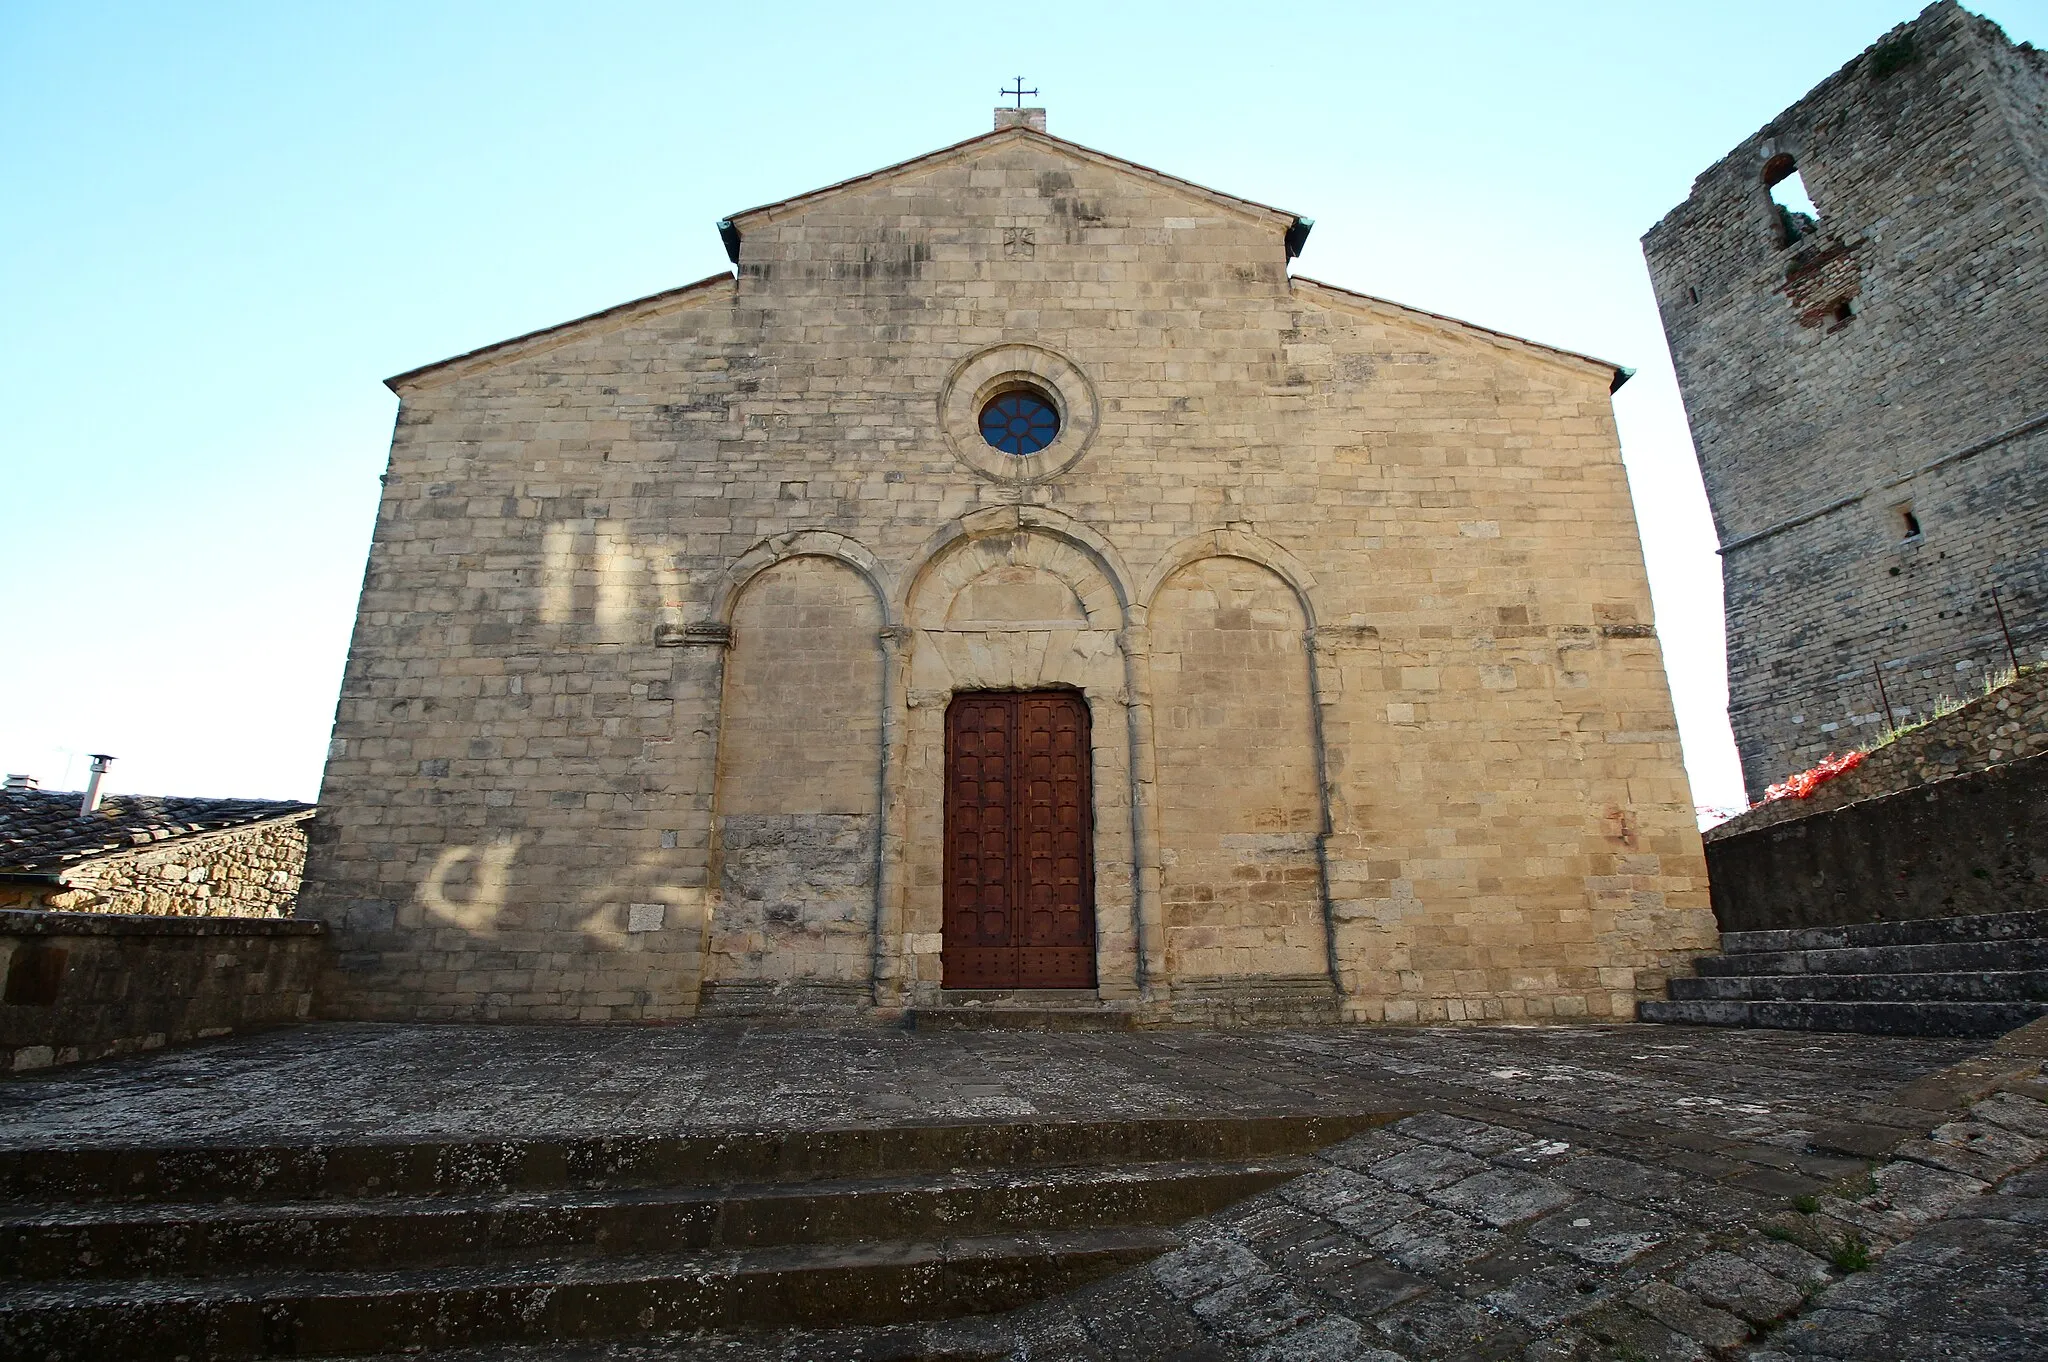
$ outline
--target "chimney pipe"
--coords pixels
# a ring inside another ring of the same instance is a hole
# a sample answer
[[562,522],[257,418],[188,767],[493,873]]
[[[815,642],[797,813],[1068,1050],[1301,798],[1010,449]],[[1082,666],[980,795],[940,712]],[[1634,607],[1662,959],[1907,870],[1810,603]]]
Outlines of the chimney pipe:
[[39,783],[33,775],[9,773],[5,777],[4,789],[11,791],[34,791],[38,789]]
[[79,814],[81,818],[88,817],[100,807],[102,797],[101,790],[103,778],[115,758],[105,754],[90,754],[90,781],[81,801]]

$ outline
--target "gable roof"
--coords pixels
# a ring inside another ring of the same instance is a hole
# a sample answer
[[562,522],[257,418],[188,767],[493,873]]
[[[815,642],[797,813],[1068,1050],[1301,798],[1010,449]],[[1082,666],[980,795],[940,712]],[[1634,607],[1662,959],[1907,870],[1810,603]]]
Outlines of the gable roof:
[[718,224],[729,257],[737,264],[741,237],[747,224],[803,211],[840,194],[879,185],[1021,141],[1032,141],[1060,154],[1124,173],[1225,209],[1274,223],[1285,231],[1288,258],[1297,256],[1314,222],[1293,212],[1232,195],[1023,125],[1009,125],[894,164],[811,191],[732,214]]
[[94,813],[80,817],[81,794],[77,792],[0,790],[0,875],[51,876],[97,857],[283,819],[297,820],[314,814],[317,806],[294,801],[128,795],[107,796]]
[[1395,318],[1412,322],[1420,320],[1434,328],[1515,350],[1534,351],[1538,358],[1564,360],[1605,372],[1610,377],[1610,395],[1636,374],[1634,369],[1594,356],[1538,342],[1464,320],[1350,290],[1302,275],[1293,275],[1290,281],[1296,288],[1323,295],[1326,301],[1358,311],[1390,314]]
[[628,321],[661,312],[667,307],[691,300],[691,296],[719,285],[733,285],[734,275],[719,273],[684,285],[606,308],[577,318],[522,334],[409,370],[385,379],[385,385],[396,393],[404,385],[444,370],[459,368],[480,360],[502,360],[570,341],[577,330],[604,321]]
[[[1021,141],[1033,141],[1061,154],[1121,172],[1230,211],[1268,222],[1281,230],[1288,259],[1298,256],[1313,224],[1312,220],[1283,209],[1235,196],[1028,127],[1014,126],[996,130],[824,187],[736,213],[716,224],[730,259],[737,265],[741,237],[747,225],[802,211],[838,195],[878,185]],[[406,385],[567,343],[581,330],[598,323],[629,321],[689,300],[691,295],[733,281],[734,275],[719,274],[411,369],[384,380],[395,393]]]
[[[835,196],[872,187],[1017,142],[1033,141],[1059,153],[1143,179],[1159,186],[1280,227],[1289,260],[1297,257],[1314,222],[1290,211],[1220,191],[1020,124],[994,130],[815,190],[738,212],[717,224],[729,256],[737,264],[741,239],[746,226],[807,210]],[[585,329],[598,324],[632,321],[712,296],[717,288],[736,284],[734,274],[722,273],[481,347],[395,375],[384,382],[394,391],[429,378],[450,376],[573,341]],[[1609,374],[1611,393],[1633,376],[1634,370],[1597,357],[1533,341],[1470,322],[1372,296],[1296,274],[1290,281],[1338,305],[1423,322],[1453,333],[1551,359],[1591,366]]]

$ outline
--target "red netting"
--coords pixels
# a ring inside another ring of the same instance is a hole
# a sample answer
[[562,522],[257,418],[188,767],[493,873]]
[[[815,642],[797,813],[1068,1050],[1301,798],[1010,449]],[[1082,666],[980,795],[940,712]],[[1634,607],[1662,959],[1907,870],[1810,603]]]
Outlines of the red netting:
[[1821,784],[1859,766],[1866,754],[1856,749],[1839,756],[1830,754],[1813,768],[1790,776],[1785,781],[1769,786],[1764,795],[1765,803],[1788,798],[1808,798]]

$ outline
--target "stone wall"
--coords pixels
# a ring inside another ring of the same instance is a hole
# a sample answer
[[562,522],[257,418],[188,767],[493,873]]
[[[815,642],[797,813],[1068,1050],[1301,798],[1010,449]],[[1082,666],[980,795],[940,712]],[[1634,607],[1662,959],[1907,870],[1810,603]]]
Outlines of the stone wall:
[[725,683],[717,798],[716,847],[720,912],[710,925],[706,1003],[809,1010],[823,1004],[865,1005],[873,969],[873,915],[880,794],[882,649],[880,604],[858,575],[829,557],[799,557],[780,563],[750,580],[735,607]]
[[27,880],[0,881],[0,907],[93,913],[250,918],[288,917],[300,888],[306,857],[305,814],[228,831],[181,837],[169,843],[98,856],[64,872],[61,884]]
[[[1750,795],[1833,752],[1870,744],[1887,725],[1875,667],[1899,722],[1914,720],[2006,663],[1990,590],[1996,587],[2023,661],[2048,659],[2048,448],[2048,182],[2040,122],[2048,94],[2048,54],[2010,44],[1994,24],[1943,2],[1891,32],[1697,178],[1690,197],[1643,238],[1722,546],[1733,726]],[[1795,169],[1812,195],[1820,220],[1790,236],[1767,181]]]
[[1762,827],[1796,820],[1857,802],[2048,751],[2048,666],[2026,670],[2009,683],[1870,751],[1857,767],[1820,785],[1806,799],[1788,798],[1760,804],[1705,833],[1708,844]]
[[1944,777],[1902,792],[1862,800],[1791,822],[1761,827],[1709,842],[1707,852],[1715,913],[1722,931],[1796,928],[2048,909],[2048,754],[2039,754],[1982,770]]
[[[737,278],[722,276],[393,381],[402,403],[337,718],[303,912],[335,930],[331,1011],[356,1017],[674,1018],[752,992],[760,1009],[869,991],[879,1012],[936,1001],[942,984],[945,708],[962,690],[1078,690],[1092,715],[1097,973],[1102,997],[1166,1015],[1177,1003],[1251,1016],[1313,994],[1361,1021],[1622,1018],[1714,939],[1701,857],[1610,405],[1613,367],[1289,275],[1295,219],[1020,129],[1008,129],[894,171],[734,218]],[[973,429],[984,395],[1026,378],[1054,396],[1065,424],[1056,444],[1028,458],[995,454]]]
[[1170,795],[1161,801],[1162,898],[1167,969],[1181,995],[1228,983],[1317,980],[1328,993],[1327,935],[1317,849],[1321,813],[1310,667],[1302,608],[1284,579],[1252,562],[1211,558],[1193,563],[1166,580],[1151,614],[1151,677],[1159,782]]
[[11,1073],[147,1050],[308,1018],[326,930],[316,923],[245,918],[145,916],[0,910],[0,1061]]

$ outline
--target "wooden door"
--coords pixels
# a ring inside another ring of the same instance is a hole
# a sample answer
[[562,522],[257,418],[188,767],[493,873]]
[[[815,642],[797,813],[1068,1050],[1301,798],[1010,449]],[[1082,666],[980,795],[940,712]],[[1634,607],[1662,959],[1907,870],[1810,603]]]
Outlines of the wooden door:
[[1095,985],[1089,713],[1081,697],[1073,692],[981,692],[958,695],[947,713],[943,985],[948,988],[1087,988]]

